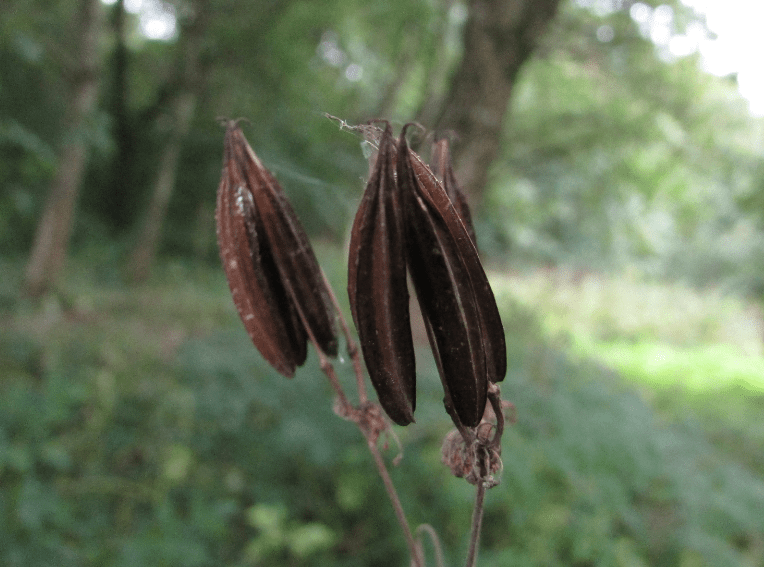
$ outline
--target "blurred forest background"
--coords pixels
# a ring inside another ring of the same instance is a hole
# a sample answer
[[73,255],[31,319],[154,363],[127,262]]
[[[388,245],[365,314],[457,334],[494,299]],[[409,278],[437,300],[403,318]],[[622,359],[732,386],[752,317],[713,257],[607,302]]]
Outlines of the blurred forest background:
[[[341,300],[346,301],[343,246],[367,169],[359,139],[323,116],[326,112],[356,124],[378,116],[454,133],[455,167],[473,206],[479,244],[505,320],[510,366],[502,393],[516,405],[518,421],[505,435],[503,484],[488,493],[480,566],[764,566],[764,329],[764,130],[737,91],[736,79],[705,74],[694,49],[675,49],[709,33],[703,17],[678,0],[393,0],[375,3],[352,0],[115,0],[5,0],[0,6],[0,563],[9,566],[104,566],[405,565],[407,552],[360,435],[331,412],[331,394],[312,356],[291,382],[276,375],[254,350],[234,309],[217,254],[213,216],[224,135],[216,117],[245,117],[244,133],[292,201]],[[465,554],[473,491],[439,464],[439,445],[450,424],[430,354],[420,354],[418,424],[399,430],[406,456],[393,473],[412,523],[431,522],[443,539],[448,564],[457,565]],[[339,374],[351,383],[350,365],[342,360]]]

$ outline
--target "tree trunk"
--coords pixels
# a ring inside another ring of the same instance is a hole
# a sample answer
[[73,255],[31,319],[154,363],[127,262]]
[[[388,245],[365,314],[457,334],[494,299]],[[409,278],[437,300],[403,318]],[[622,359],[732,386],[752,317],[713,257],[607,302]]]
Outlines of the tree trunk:
[[149,276],[160,238],[163,223],[175,183],[182,142],[189,130],[193,116],[196,102],[196,95],[187,92],[178,95],[174,104],[175,125],[170,139],[165,146],[160,162],[150,204],[143,221],[143,226],[137,243],[132,253],[129,266],[130,278],[137,282],[143,281]]
[[195,4],[197,11],[193,20],[185,29],[181,29],[181,45],[179,50],[181,75],[177,92],[172,103],[173,130],[161,156],[150,204],[142,223],[142,228],[137,243],[132,252],[128,266],[129,276],[135,282],[142,282],[149,276],[160,240],[164,220],[175,183],[182,144],[191,127],[199,91],[203,88],[206,71],[201,62],[203,40],[209,17],[209,2],[201,1]]
[[77,15],[76,36],[74,43],[78,46],[75,68],[71,70],[70,91],[64,138],[59,157],[59,164],[40,220],[38,224],[25,275],[25,292],[31,296],[38,296],[48,291],[55,282],[64,264],[71,235],[76,204],[87,159],[88,150],[86,141],[82,134],[88,115],[92,113],[97,101],[99,64],[98,41],[100,34],[100,15],[101,9],[99,0],[81,0]]
[[454,142],[453,155],[457,177],[473,203],[480,202],[487,182],[490,167],[499,152],[505,117],[514,84],[521,66],[531,55],[540,36],[555,14],[560,0],[471,0],[465,29],[463,58],[455,74],[435,125],[438,131],[453,130],[458,137]]
[[101,197],[104,210],[111,225],[118,231],[125,230],[131,221],[130,214],[135,196],[133,189],[134,179],[134,166],[138,147],[134,115],[130,108],[131,86],[129,78],[130,66],[128,43],[129,29],[125,7],[125,0],[117,0],[112,9],[111,26],[115,42],[113,57],[110,62],[111,80],[111,90],[107,101],[113,120],[113,136],[115,147],[107,189]]

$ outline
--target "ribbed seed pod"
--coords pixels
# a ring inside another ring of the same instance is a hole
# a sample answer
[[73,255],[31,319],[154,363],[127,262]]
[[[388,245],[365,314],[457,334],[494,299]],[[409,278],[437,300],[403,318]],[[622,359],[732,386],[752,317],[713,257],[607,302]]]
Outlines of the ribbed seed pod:
[[220,254],[235,304],[253,343],[275,369],[287,377],[293,376],[296,367],[304,363],[306,356],[306,331],[298,311],[304,316],[321,349],[331,356],[337,355],[337,342],[333,311],[319,266],[305,233],[279,185],[253,152],[235,122],[229,122],[226,129],[223,173],[218,191],[216,216]]
[[421,197],[438,213],[455,243],[466,269],[479,313],[482,348],[485,352],[487,377],[490,382],[497,382],[503,380],[507,368],[504,330],[494,295],[487,278],[474,243],[460,215],[448,196],[443,186],[427,166],[415,152],[409,150],[410,161]]
[[398,141],[397,178],[401,189],[405,209],[406,243],[408,265],[420,307],[427,325],[432,349],[438,365],[446,396],[446,406],[453,409],[461,423],[470,427],[478,424],[485,409],[487,392],[486,361],[482,340],[480,317],[468,266],[463,257],[464,251],[460,239],[466,239],[471,244],[463,224],[459,222],[460,233],[447,224],[443,209],[443,205],[453,208],[441,185],[437,185],[446,201],[430,199],[416,177],[406,140],[404,127]]
[[[506,350],[503,328],[493,294],[479,258],[471,225],[467,204],[453,177],[447,144],[436,145],[436,161],[442,182],[416,153],[409,149],[405,137],[406,125],[396,143],[387,123],[384,130],[374,131],[366,138],[378,145],[378,152],[353,226],[350,245],[348,287],[351,308],[369,373],[382,405],[393,421],[402,425],[412,422],[415,405],[415,367],[408,308],[406,273],[410,274],[423,316],[429,340],[444,388],[446,409],[456,424],[473,427],[479,424],[486,406],[488,383],[502,380],[506,372]],[[452,188],[451,197],[446,191],[445,184]]]
[[351,309],[369,375],[382,406],[390,418],[399,425],[406,425],[414,421],[415,397],[415,362],[409,315],[409,298],[407,286],[400,191],[395,179],[395,144],[390,126],[386,124],[372,171],[352,227],[348,265],[348,290]]

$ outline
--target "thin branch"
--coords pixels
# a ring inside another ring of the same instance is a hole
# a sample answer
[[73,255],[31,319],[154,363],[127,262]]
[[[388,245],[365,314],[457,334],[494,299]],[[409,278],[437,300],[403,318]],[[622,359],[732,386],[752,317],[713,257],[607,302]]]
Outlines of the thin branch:
[[502,465],[500,457],[501,447],[501,438],[503,434],[505,420],[499,387],[492,383],[488,389],[488,399],[496,416],[496,423],[494,435],[490,439],[477,434],[475,442],[475,451],[476,461],[475,466],[479,467],[479,477],[476,484],[476,493],[471,525],[470,542],[466,562],[466,567],[474,567],[476,563],[483,518],[485,497],[486,490],[498,484],[493,475],[494,457],[498,459],[500,473]]
[[[310,341],[314,346],[318,356],[321,369],[326,375],[332,387],[337,395],[343,411],[344,416],[350,415],[353,409],[352,405],[345,394],[328,357],[320,346],[309,324],[299,301],[293,301],[294,305],[297,311],[299,317]],[[296,297],[293,288],[290,282],[284,279],[284,284],[291,297]]]

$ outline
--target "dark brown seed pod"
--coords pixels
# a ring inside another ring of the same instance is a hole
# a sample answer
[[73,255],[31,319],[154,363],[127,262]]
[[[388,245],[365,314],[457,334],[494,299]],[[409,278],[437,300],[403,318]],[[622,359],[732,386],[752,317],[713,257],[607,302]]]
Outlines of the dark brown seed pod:
[[304,316],[321,349],[332,357],[338,352],[333,312],[320,268],[302,227],[278,184],[252,151],[235,122],[228,122],[226,131],[223,175],[219,188],[216,215],[220,253],[236,307],[254,344],[275,369],[289,378],[306,359],[306,331],[299,312]]
[[267,361],[280,373],[288,377],[293,377],[296,367],[302,364],[306,357],[306,339],[303,327],[296,319],[296,315],[278,278],[272,277],[277,273],[272,258],[260,245],[251,195],[243,185],[232,185],[233,181],[227,173],[225,166],[218,193],[216,214],[218,243],[222,262],[236,308],[252,341]]
[[449,144],[448,138],[443,138],[433,143],[431,161],[431,170],[441,182],[454,207],[462,220],[475,246],[477,246],[476,236],[468,203],[464,194],[455,177],[452,166]]
[[399,188],[396,183],[394,166],[395,144],[389,123],[380,138],[378,154],[352,227],[348,265],[348,290],[352,315],[356,325],[365,362],[381,404],[390,418],[399,425],[406,425],[414,421],[415,397],[415,362],[409,315],[409,306],[402,221],[402,206]]
[[503,327],[495,298],[483,268],[476,248],[457,210],[446,193],[444,188],[430,169],[415,152],[409,150],[410,160],[421,196],[441,217],[453,239],[466,268],[480,315],[481,341],[485,352],[487,377],[490,382],[502,381],[506,373],[506,347]]
[[237,161],[242,164],[245,177],[253,189],[252,194],[271,251],[281,278],[292,299],[300,308],[321,349],[330,356],[336,356],[338,347],[334,313],[329,294],[317,260],[304,230],[279,184],[261,162],[247,142],[239,128],[235,124],[230,126],[226,135],[231,137],[237,153]]
[[428,198],[415,175],[411,154],[406,142],[404,126],[398,141],[397,178],[401,188],[406,215],[406,244],[409,269],[423,315],[428,325],[428,333],[446,394],[446,405],[452,407],[462,424],[471,427],[478,424],[485,410],[487,391],[486,355],[482,342],[480,314],[472,284],[469,264],[465,260],[460,238],[471,244],[463,224],[459,220],[457,233],[445,220],[443,208],[448,206],[452,212],[453,208],[440,183],[438,187],[446,201],[436,202]]

